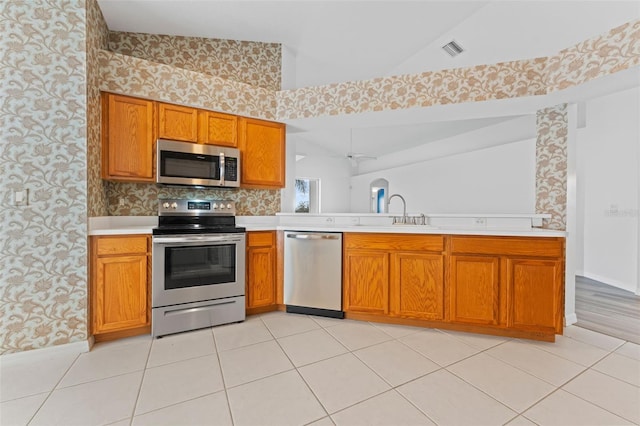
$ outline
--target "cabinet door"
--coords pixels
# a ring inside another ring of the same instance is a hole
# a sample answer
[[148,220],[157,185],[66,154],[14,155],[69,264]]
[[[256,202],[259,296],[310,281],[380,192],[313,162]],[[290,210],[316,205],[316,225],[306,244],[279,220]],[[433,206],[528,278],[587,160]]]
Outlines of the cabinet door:
[[533,331],[552,331],[556,333],[562,333],[563,315],[564,310],[563,293],[564,272],[562,262],[555,260],[529,259],[507,259],[507,277],[511,302],[510,307],[509,325],[514,328],[525,329]]
[[124,96],[109,94],[103,94],[103,154],[102,175],[104,179],[135,181],[154,181],[153,169],[154,149],[154,102]]
[[275,248],[271,247],[250,248],[248,250],[247,293],[247,308],[253,308],[267,306],[275,304]]
[[96,269],[92,299],[93,317],[93,332],[97,334],[104,332],[117,331],[149,325],[148,304],[148,262],[146,253],[138,255],[97,257],[94,265]]
[[451,313],[450,317],[452,321],[485,325],[498,325],[501,321],[500,311],[501,301],[501,291],[499,271],[500,261],[499,256],[451,256],[450,279],[450,295]]
[[197,142],[198,138],[198,109],[169,104],[158,103],[158,137],[160,138],[180,141]]
[[388,314],[389,310],[389,253],[355,250],[345,252],[344,261],[344,277],[343,284],[344,288],[343,303],[345,311],[381,314]]
[[278,123],[239,117],[239,147],[241,151],[241,183],[243,187],[268,188],[282,188],[285,184],[285,125]]
[[400,316],[433,320],[444,320],[444,256],[440,254],[392,253],[392,270],[390,293],[391,313]]
[[207,111],[199,111],[198,136],[198,142],[204,144],[208,144],[232,147],[237,147],[237,116]]

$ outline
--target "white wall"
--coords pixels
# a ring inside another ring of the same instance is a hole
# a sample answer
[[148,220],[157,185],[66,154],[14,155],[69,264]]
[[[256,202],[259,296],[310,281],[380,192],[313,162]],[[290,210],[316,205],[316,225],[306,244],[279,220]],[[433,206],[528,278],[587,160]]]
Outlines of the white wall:
[[[520,141],[455,155],[356,176],[351,178],[351,212],[367,212],[369,208],[369,185],[372,180],[379,178],[388,179],[390,193],[400,193],[407,200],[407,212],[415,213],[533,213],[535,209],[535,139]],[[390,206],[390,212],[401,212],[401,202],[393,199]]]
[[639,220],[639,182],[640,106],[640,88],[634,88],[589,101],[586,105],[586,127],[578,129],[578,196],[583,198],[577,204],[584,207],[579,213],[579,230],[584,246],[582,252],[578,249],[578,255],[583,254],[581,262],[583,275],[634,292],[638,292]]
[[344,213],[349,212],[350,202],[350,192],[349,188],[350,184],[351,168],[349,161],[343,158],[336,158],[324,156],[307,156],[295,162],[295,176],[298,178],[320,178],[320,213]]

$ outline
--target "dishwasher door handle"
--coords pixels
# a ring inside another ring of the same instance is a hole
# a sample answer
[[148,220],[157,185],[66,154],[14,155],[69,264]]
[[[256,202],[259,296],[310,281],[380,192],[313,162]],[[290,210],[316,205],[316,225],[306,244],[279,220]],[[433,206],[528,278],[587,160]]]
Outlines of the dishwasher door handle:
[[314,240],[337,240],[340,238],[339,235],[331,234],[286,234],[287,238],[297,239]]

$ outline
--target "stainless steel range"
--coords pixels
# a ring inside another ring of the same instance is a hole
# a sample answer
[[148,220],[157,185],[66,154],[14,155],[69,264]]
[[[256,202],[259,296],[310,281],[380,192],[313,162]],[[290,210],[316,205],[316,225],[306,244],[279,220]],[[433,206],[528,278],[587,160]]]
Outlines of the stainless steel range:
[[163,335],[228,323],[243,321],[245,317],[245,228],[235,227],[235,203],[228,201],[163,199],[159,204],[159,226],[153,230],[152,261],[152,336],[158,337]]

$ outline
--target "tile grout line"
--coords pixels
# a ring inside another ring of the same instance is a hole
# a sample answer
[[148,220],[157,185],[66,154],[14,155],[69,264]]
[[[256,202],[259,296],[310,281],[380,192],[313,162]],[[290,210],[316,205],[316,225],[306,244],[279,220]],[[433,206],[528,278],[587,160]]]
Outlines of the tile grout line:
[[155,338],[151,337],[151,343],[149,347],[141,380],[138,387],[138,391],[134,402],[131,415],[129,421],[129,425],[131,426],[133,423],[142,388],[146,376],[147,368],[149,361]]
[[[293,370],[286,370],[291,371],[295,370],[298,375],[305,384],[320,406],[324,411],[326,415],[320,418],[321,419],[316,419],[306,424],[309,424],[322,419],[323,418],[328,417],[331,419],[330,415],[327,410],[313,390],[298,369],[298,368],[288,355],[285,350],[280,344],[277,338],[276,339],[271,330],[261,317],[262,322],[274,339],[277,345],[287,358],[293,367]],[[282,337],[288,337],[287,335]],[[281,372],[276,374],[282,374]],[[268,377],[273,377],[273,375]],[[309,317],[305,315],[305,317]]]
[[[48,394],[31,417],[27,420],[27,425],[31,423],[42,408],[51,397],[53,393],[72,367],[78,360],[83,353],[78,353],[73,361],[65,370],[53,387],[48,393]],[[35,395],[30,395],[26,397],[34,396]]]
[[223,390],[225,394],[225,398],[227,403],[227,410],[229,414],[232,425],[236,424],[235,423],[232,410],[231,409],[231,405],[225,380],[221,362],[220,357],[220,353],[218,350],[218,345],[216,340],[216,336],[214,331],[214,327],[211,327],[211,333],[214,345],[215,352],[219,370],[220,370],[220,375],[222,382]]
[[[563,387],[575,380],[579,377],[582,376],[592,369],[592,367],[590,367],[581,373],[570,381],[564,384],[560,389],[568,393],[573,396],[599,408],[609,413],[625,420],[629,421],[634,425],[634,421],[628,419],[622,415],[614,412],[605,407],[602,406],[592,401],[590,401],[581,396],[574,393],[569,390]],[[616,380],[622,383],[629,384],[614,377],[609,376],[596,370],[593,370],[594,372],[599,373]]]
[[[222,376],[222,372],[220,372],[221,378],[223,381],[223,389],[216,391],[197,396],[181,401],[172,403],[168,405],[151,410],[144,413],[141,413],[137,416],[140,416],[155,412],[171,407],[179,405],[183,403],[192,401],[212,395],[225,391],[224,386],[224,380]],[[182,360],[172,361],[172,362],[152,367],[149,367],[149,369],[153,369],[185,361],[191,361],[197,359],[215,355],[216,352],[209,354]],[[213,327],[209,327],[209,328],[213,334]],[[214,347],[215,345],[215,337],[214,339]],[[145,368],[145,373],[148,368]],[[228,404],[228,400],[227,398],[227,406]],[[217,357],[219,362],[219,358]]]

